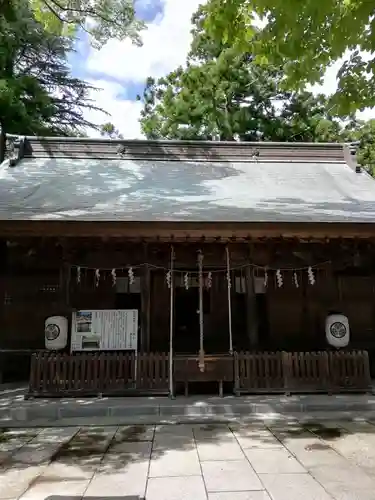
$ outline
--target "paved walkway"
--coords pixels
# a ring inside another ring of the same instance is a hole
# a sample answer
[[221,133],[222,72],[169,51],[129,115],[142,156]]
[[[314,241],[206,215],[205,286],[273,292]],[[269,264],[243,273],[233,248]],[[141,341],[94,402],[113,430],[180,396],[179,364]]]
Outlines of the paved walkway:
[[150,500],[375,500],[375,425],[369,422],[324,422],[277,424],[268,427],[257,424],[238,424],[143,426],[30,429],[4,430],[0,432],[0,500],[58,500],[101,499],[134,500],[144,498]]
[[259,420],[274,418],[290,419],[295,418],[329,418],[334,419],[346,417],[351,418],[366,415],[366,418],[375,418],[375,395],[365,394],[356,395],[352,394],[334,395],[304,394],[288,396],[278,395],[227,396],[223,398],[208,396],[178,397],[173,400],[167,397],[122,397],[46,399],[42,398],[25,400],[26,387],[14,386],[0,386],[0,427],[48,426],[89,425],[127,425],[135,422],[147,424],[177,423],[207,420],[220,421],[234,421],[238,419]]

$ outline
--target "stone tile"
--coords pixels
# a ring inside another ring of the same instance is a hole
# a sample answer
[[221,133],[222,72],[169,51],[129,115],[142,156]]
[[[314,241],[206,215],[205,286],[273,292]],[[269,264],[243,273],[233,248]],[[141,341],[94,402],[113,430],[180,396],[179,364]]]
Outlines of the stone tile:
[[48,464],[60,447],[60,443],[51,443],[53,444],[32,442],[26,444],[14,453],[10,457],[8,462],[10,467],[19,467],[25,465],[39,465]]
[[38,434],[39,430],[36,431],[30,430],[27,432],[22,428],[19,433],[15,430],[0,431],[0,463],[3,463],[11,454],[20,449],[25,445],[33,440]]
[[198,454],[200,461],[227,460],[242,460],[244,456],[243,452],[238,443],[235,439],[231,440],[222,441],[218,438],[216,442],[209,440],[203,440],[197,443]]
[[307,472],[301,464],[296,459],[292,454],[285,449],[246,449],[245,454],[253,468],[258,473],[272,473],[276,474],[287,473],[305,473]]
[[122,462],[120,457],[119,463],[115,464],[109,463],[103,463],[100,468],[91,481],[84,497],[103,497],[107,498],[113,496],[124,497],[128,495],[138,495],[143,498],[145,495],[147,480],[148,467],[149,465],[148,461],[140,462]]
[[77,462],[68,463],[54,462],[47,466],[43,473],[41,477],[47,480],[48,478],[58,480],[56,479],[60,478],[62,482],[64,479],[77,482],[91,479],[100,466],[98,462],[95,467],[76,461]]
[[148,458],[151,456],[152,442],[146,441],[132,442],[126,441],[121,442],[113,442],[108,449],[107,454],[113,454],[124,453],[132,455],[136,459],[137,457]]
[[336,438],[324,438],[324,442],[330,446],[349,461],[354,464],[358,465],[366,470],[370,474],[375,478],[375,427],[372,433],[368,431],[373,427],[357,424],[353,425],[348,425],[353,432],[351,433],[346,433]]
[[274,436],[284,444],[290,441],[288,440],[305,439],[312,438],[316,437],[308,430],[298,425],[291,425],[287,426],[270,427],[270,431],[274,434]]
[[44,499],[52,500],[51,497],[56,496],[56,500],[59,496],[62,500],[77,500],[82,497],[90,481],[56,481],[53,479],[41,478],[41,480],[36,482],[27,490],[25,494],[21,496],[20,500],[46,500]]
[[202,477],[200,476],[192,476],[188,477],[174,477],[152,478],[149,479],[147,487],[147,494],[146,496],[147,500],[206,500],[207,497]]
[[24,441],[29,441],[37,436],[43,429],[44,428],[15,428],[13,429],[7,429],[4,433],[6,436],[18,439],[22,439]]
[[80,431],[78,432],[82,435],[84,435],[88,434],[92,436],[93,435],[101,436],[104,438],[110,438],[112,439],[117,432],[119,428],[118,426],[92,426],[88,427],[81,427]]
[[103,460],[103,454],[89,454],[85,455],[83,451],[82,454],[78,455],[75,453],[72,455],[68,455],[70,454],[60,456],[49,465],[48,468],[54,466],[56,463],[56,466],[65,466],[68,468],[76,468],[81,471],[85,474],[90,477],[99,469]]
[[255,428],[252,426],[244,426],[233,429],[233,432],[238,441],[240,445],[243,449],[256,448],[273,448],[282,448],[282,444],[276,438],[268,429],[262,428]]
[[68,441],[74,437],[79,431],[79,427],[66,427],[64,428],[48,428],[44,429],[39,433],[37,435],[33,440],[33,442],[44,443],[63,443]]
[[179,450],[195,449],[196,447],[194,437],[192,433],[185,435],[176,435],[172,433],[156,433],[153,442],[153,450],[168,450],[172,449]]
[[155,426],[133,425],[123,426],[119,427],[114,437],[115,444],[125,442],[152,441],[154,436]]
[[324,488],[337,500],[375,500],[375,481],[369,477],[358,467],[348,465],[347,466],[332,469],[322,466],[317,466],[310,469],[312,476],[321,483]]
[[184,476],[189,476],[200,475],[201,471],[198,456],[196,449],[183,449],[179,450],[168,450],[159,453],[158,450],[153,450],[151,458],[149,477],[161,477]]
[[305,500],[332,500],[332,498],[316,480],[308,474],[261,474],[259,477],[268,492],[273,500],[301,500],[302,497]]
[[28,466],[17,469],[13,468],[0,472],[0,499],[7,499],[15,497],[20,497],[28,488],[31,483],[34,482],[37,477],[41,475],[45,468],[46,467]]
[[304,467],[309,468],[318,465],[325,465],[328,467],[341,467],[346,465],[347,461],[328,445],[319,439],[312,436],[313,437],[290,439],[284,442],[286,448],[296,456],[298,460]]
[[182,424],[170,425],[167,424],[163,425],[157,425],[155,428],[155,438],[160,434],[179,437],[191,437],[193,434],[193,426],[188,424]]
[[[102,496],[92,496],[92,497],[84,495],[82,499],[79,497],[80,498],[75,497],[70,500],[81,500],[85,499],[86,500],[145,500],[144,497],[140,497],[139,495],[127,495],[124,497],[123,495],[117,496],[112,495],[110,496],[106,495]],[[44,500],[66,500],[60,496],[56,496],[56,497],[53,496],[49,498]]]
[[104,454],[107,450],[114,436],[117,429],[112,427],[104,428],[92,427],[94,428],[88,428],[82,429],[68,442],[61,448],[58,454],[58,457],[63,457],[72,459],[76,458],[77,459],[97,455],[99,456]]
[[26,444],[26,441],[25,441],[21,439],[14,438],[10,438],[5,441],[1,442],[0,440],[0,454],[3,453],[11,452],[18,449]]
[[113,496],[138,495],[143,498],[146,490],[147,475],[149,464],[149,460],[133,461],[130,457],[122,455],[113,455],[108,457],[104,457],[103,462],[93,477],[87,490],[84,496],[91,497],[103,497],[107,498]]
[[266,491],[250,491],[236,492],[230,491],[232,492],[224,492],[208,493],[208,500],[272,500]]
[[234,436],[230,428],[225,424],[200,424],[193,427],[194,436],[197,441],[206,440],[219,440],[223,441],[227,439],[231,440]]
[[97,470],[98,474],[106,474],[121,473],[128,474],[129,469],[138,472],[142,475],[144,470],[149,468],[150,460],[150,456],[134,455],[130,453],[109,453],[104,455],[102,460],[99,465]]
[[240,461],[234,461],[222,462],[218,461],[204,462],[201,463],[204,480],[206,485],[207,491],[211,492],[230,491],[260,490],[264,489],[257,476],[247,460],[242,460]]

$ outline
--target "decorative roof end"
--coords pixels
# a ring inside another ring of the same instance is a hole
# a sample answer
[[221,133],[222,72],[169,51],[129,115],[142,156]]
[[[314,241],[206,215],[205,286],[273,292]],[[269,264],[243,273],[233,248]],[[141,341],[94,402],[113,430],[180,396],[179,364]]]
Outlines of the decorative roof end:
[[15,167],[20,160],[24,157],[25,148],[25,144],[26,138],[22,136],[23,137],[17,136],[7,136],[7,151],[9,162],[9,166]]

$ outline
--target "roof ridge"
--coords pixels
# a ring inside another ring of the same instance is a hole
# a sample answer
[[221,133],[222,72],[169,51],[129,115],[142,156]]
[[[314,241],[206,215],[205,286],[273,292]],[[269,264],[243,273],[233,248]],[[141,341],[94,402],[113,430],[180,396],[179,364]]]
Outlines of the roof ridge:
[[239,142],[209,141],[174,141],[125,140],[74,138],[65,138],[51,137],[45,138],[25,137],[24,157],[42,158],[46,157],[53,158],[61,157],[72,158],[117,159],[150,160],[160,161],[165,160],[205,161],[238,162],[253,160],[268,161],[298,160],[335,161],[346,162],[345,153],[346,143],[309,143],[287,142]]

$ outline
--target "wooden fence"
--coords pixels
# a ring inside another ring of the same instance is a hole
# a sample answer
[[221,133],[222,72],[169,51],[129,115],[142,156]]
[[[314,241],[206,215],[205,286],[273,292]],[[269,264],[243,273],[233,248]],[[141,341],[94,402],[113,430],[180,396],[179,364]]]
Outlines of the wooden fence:
[[235,383],[235,389],[237,393],[250,391],[255,392],[259,390],[273,392],[279,390],[283,391],[284,384],[282,356],[279,352],[263,352],[259,353],[245,352],[234,353]]
[[138,354],[137,359],[134,353],[85,353],[67,354],[40,352],[32,355],[28,396],[92,396],[101,394],[106,395],[117,395],[141,392],[153,392],[168,393],[168,355],[164,353],[156,353]]
[[361,392],[370,390],[371,382],[368,353],[364,351],[323,351],[319,352],[282,352],[264,353],[242,352],[234,354],[235,372],[235,391],[238,395],[242,393],[269,392],[326,392],[331,393],[351,390]]
[[205,356],[205,368],[203,372],[199,368],[199,357],[187,355],[177,355],[174,359],[174,373],[173,378],[175,383],[183,383],[185,388],[185,396],[188,396],[189,383],[198,382],[218,382],[219,395],[223,396],[223,383],[228,382],[233,384],[234,380],[234,368],[233,357],[230,355],[209,355]]
[[[322,351],[318,352],[235,352],[233,357],[213,356],[207,358],[207,373],[202,374],[197,367],[197,358],[176,357],[174,366],[176,381],[190,382],[197,381],[217,380],[221,386],[223,381],[231,382],[234,373],[234,389],[236,394],[261,392],[265,393],[280,392],[316,392],[369,391],[371,384],[368,351]],[[169,394],[169,356],[165,353],[148,353],[138,354],[137,359],[134,353],[86,353],[66,354],[52,353],[43,351],[32,355],[28,396],[83,396],[134,394]],[[190,363],[194,363],[193,371]]]

